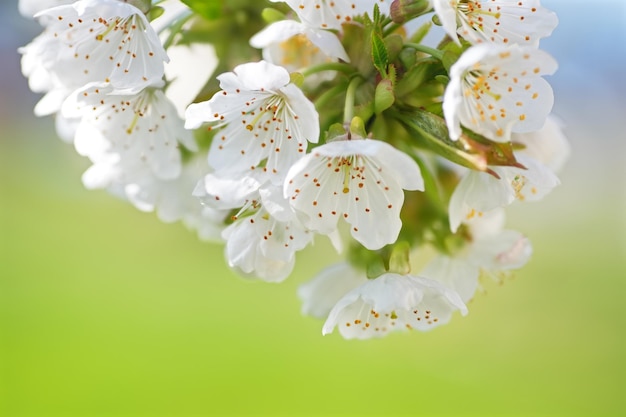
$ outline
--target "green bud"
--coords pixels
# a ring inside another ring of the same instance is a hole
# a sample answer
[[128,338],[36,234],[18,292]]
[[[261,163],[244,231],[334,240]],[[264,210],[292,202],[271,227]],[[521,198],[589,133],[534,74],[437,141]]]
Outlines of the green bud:
[[430,2],[427,0],[394,0],[390,7],[390,13],[393,21],[400,24],[419,16],[430,10]]
[[353,117],[350,123],[350,132],[352,137],[359,138],[365,138],[367,135],[364,122],[363,121],[360,117]]
[[410,252],[410,247],[409,242],[398,242],[394,244],[389,260],[389,272],[398,273],[396,274],[405,275],[409,274],[411,270],[409,258]]
[[344,126],[340,123],[336,123],[331,125],[326,133],[326,137],[325,141],[330,142],[334,140],[344,139],[347,135],[347,133]]
[[299,87],[301,87],[303,83],[305,78],[304,77],[301,73],[297,72],[292,72],[294,73],[290,73],[290,82],[295,85]]
[[389,79],[383,79],[376,87],[374,102],[375,113],[379,114],[391,107],[395,101],[394,89],[392,81]]
[[286,19],[286,17],[283,13],[276,9],[272,8],[266,8],[262,10],[261,16],[264,21],[269,24]]

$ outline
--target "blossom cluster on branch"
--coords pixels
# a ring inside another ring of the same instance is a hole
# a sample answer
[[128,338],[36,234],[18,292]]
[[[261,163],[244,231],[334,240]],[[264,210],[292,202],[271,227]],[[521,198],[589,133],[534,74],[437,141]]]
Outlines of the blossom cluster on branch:
[[[524,234],[505,228],[505,208],[511,204],[539,200],[560,183],[556,175],[570,152],[559,122],[552,114],[553,92],[545,77],[554,73],[558,65],[538,44],[556,28],[557,16],[534,0],[276,0],[265,1],[137,0],[19,0],[20,13],[41,23],[42,33],[21,49],[23,73],[33,91],[44,95],[35,107],[35,115],[54,115],[58,135],[93,163],[82,176],[86,188],[107,190],[167,222],[182,221],[203,239],[223,242],[227,264],[244,277],[280,283],[292,273],[297,253],[324,235],[346,260],[327,267],[297,290],[305,313],[325,320],[324,335],[337,328],[344,338],[375,338],[397,330],[427,330],[448,322],[456,311],[467,314],[466,304],[479,289],[482,275],[499,280],[528,261],[533,248]],[[434,25],[444,34],[436,47],[423,42]]]

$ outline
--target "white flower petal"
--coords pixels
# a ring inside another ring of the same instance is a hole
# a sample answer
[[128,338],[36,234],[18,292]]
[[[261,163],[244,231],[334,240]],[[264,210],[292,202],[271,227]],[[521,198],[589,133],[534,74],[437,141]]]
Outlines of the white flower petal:
[[238,66],[233,73],[226,73],[218,76],[223,90],[215,94],[209,101],[191,105],[187,110],[185,127],[190,128],[197,128],[204,122],[216,122],[216,128],[226,125],[222,130],[216,133],[209,155],[209,164],[221,175],[227,175],[257,168],[260,163],[265,160],[264,170],[272,175],[272,181],[276,184],[281,183],[289,167],[304,154],[308,142],[317,142],[319,135],[318,115],[313,105],[295,85],[289,83],[289,75],[285,69],[262,61]]
[[558,64],[544,51],[516,46],[506,47],[484,44],[469,48],[450,69],[450,81],[444,94],[443,108],[451,139],[455,140],[460,137],[462,125],[494,141],[505,142],[510,140],[511,132],[524,132],[536,130],[542,127],[553,105],[553,95],[551,87],[541,76],[554,73]]
[[367,279],[364,272],[356,269],[347,263],[343,262],[326,268],[319,273],[311,280],[303,284],[298,287],[297,294],[302,302],[302,314],[309,315],[321,319],[325,319],[336,303],[346,294],[351,290],[367,282]]
[[43,51],[37,57],[58,86],[70,89],[77,88],[91,82],[108,82],[118,91],[133,93],[162,81],[164,61],[169,60],[155,32],[142,12],[132,5],[115,0],[80,0],[72,4],[64,5],[44,10],[35,16],[40,23],[46,27],[45,35],[49,37],[50,51]]
[[[319,0],[286,0],[285,2],[296,12],[301,21],[311,26],[326,29],[341,29],[341,24],[352,21],[352,18],[360,14],[368,13],[371,17],[374,4],[378,4],[379,8],[383,14],[388,14],[391,0]],[[281,0],[270,0],[276,2]]]
[[337,229],[337,222],[340,217],[352,225],[351,232],[353,237],[368,249],[377,249],[396,240],[402,225],[399,215],[404,199],[403,189],[423,189],[423,182],[418,165],[406,155],[384,142],[375,140],[358,140],[330,142],[317,148],[294,164],[288,173],[285,183],[285,195],[299,215],[305,226],[322,234],[328,234]]
[[420,273],[421,276],[438,281],[458,293],[463,302],[469,302],[473,297],[479,285],[480,268],[465,258],[458,258],[441,255],[433,259]]
[[522,1],[504,0],[433,0],[434,9],[448,35],[459,44],[458,35],[460,35],[472,44],[487,43],[502,44],[516,44],[537,47],[540,39],[549,36],[557,25],[558,21],[556,14],[542,7],[539,0],[526,0]]
[[404,276],[392,273],[387,273],[348,292],[332,309],[323,327],[323,334],[330,334],[337,325],[342,336],[347,339],[356,338],[363,339],[383,336],[391,331],[412,329],[427,330],[448,322],[455,310],[460,310],[462,314],[466,314],[467,310],[459,295],[436,281],[420,277]]
[[520,154],[527,155],[544,165],[556,173],[560,171],[569,157],[571,150],[570,145],[562,130],[562,123],[553,116],[549,116],[546,121],[544,127],[537,131],[525,133],[514,133],[511,138],[513,142],[520,143],[526,147],[519,151]]

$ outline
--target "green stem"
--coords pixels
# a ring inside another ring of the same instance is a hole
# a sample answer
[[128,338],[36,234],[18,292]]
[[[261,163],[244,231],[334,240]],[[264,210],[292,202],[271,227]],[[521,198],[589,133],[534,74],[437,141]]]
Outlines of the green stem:
[[421,44],[413,43],[407,43],[402,46],[405,48],[412,48],[418,51],[426,53],[439,60],[442,61],[443,57],[443,51],[433,48]]
[[350,82],[346,91],[346,98],[344,108],[344,122],[349,124],[354,116],[354,105],[355,101],[356,91],[358,87],[364,80],[359,77],[353,77]]
[[344,82],[340,84],[335,86],[327,90],[322,94],[315,100],[315,105],[317,109],[323,109],[329,101],[333,99],[337,95],[346,90],[346,86]]
[[403,25],[392,22],[385,28],[383,32],[383,37],[385,37],[393,33],[398,29],[403,26]]
[[335,71],[343,73],[347,75],[351,75],[355,72],[354,68],[348,64],[337,62],[330,62],[317,65],[310,67],[302,71],[301,74],[305,77],[321,72],[326,71]]

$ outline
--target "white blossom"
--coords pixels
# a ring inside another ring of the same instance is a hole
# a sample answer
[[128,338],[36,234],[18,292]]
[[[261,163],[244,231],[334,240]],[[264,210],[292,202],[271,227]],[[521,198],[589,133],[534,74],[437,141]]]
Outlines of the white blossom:
[[322,331],[324,335],[332,332],[337,326],[341,335],[347,339],[357,338],[362,339],[384,336],[390,332],[409,329],[428,330],[448,322],[453,312],[459,310],[463,315],[467,314],[467,309],[458,294],[436,281],[421,277],[391,273],[386,273],[375,279],[370,280],[349,292],[338,301],[329,314]]
[[334,58],[349,61],[347,54],[336,35],[329,31],[324,30],[291,20],[282,20],[269,25],[250,39],[250,43],[254,48],[263,48],[263,58],[267,61],[284,67],[290,71],[296,71],[320,63],[327,62]]
[[86,186],[91,187],[107,187],[113,183],[127,184],[138,181],[142,177],[155,177],[164,180],[174,179],[180,175],[182,167],[180,144],[191,150],[198,149],[189,131],[185,130],[175,108],[160,89],[148,88],[135,95],[116,95],[112,86],[105,84],[91,84],[75,92],[64,103],[62,113],[63,117],[80,118],[76,131],[74,143],[77,150],[80,154],[88,157],[96,165],[88,176]]
[[274,183],[280,183],[290,166],[305,153],[308,142],[317,142],[319,138],[318,114],[313,105],[304,95],[300,89],[290,82],[289,73],[283,68],[263,61],[238,65],[233,71],[218,76],[222,90],[214,95],[209,101],[190,105],[186,112],[186,127],[193,130],[205,122],[215,123],[211,128],[225,127],[215,134],[209,155],[209,164],[222,175],[254,169],[265,159],[264,169],[272,174]]
[[402,225],[399,215],[404,199],[403,190],[424,190],[424,183],[418,166],[409,156],[382,141],[366,139],[333,141],[318,147],[294,164],[290,170],[285,181],[285,194],[291,205],[298,213],[305,227],[323,234],[330,234],[336,230],[339,218],[343,218],[351,227],[351,235],[368,249],[378,249],[395,241]]
[[326,29],[340,29],[343,23],[351,22],[355,16],[367,13],[371,16],[374,8],[374,4],[378,4],[381,13],[388,14],[392,0],[285,0],[270,0],[273,2],[286,2],[298,16],[300,20],[310,26]]
[[516,44],[537,47],[540,39],[549,36],[557,25],[558,21],[556,14],[540,5],[540,0],[432,0],[435,11],[448,35],[459,44],[458,34],[472,44],[476,44],[484,42],[509,45]]
[[546,121],[542,129],[533,132],[512,134],[511,140],[516,143],[522,144],[524,148],[518,151],[520,154],[527,155],[544,165],[556,173],[560,171],[569,157],[571,152],[571,147],[562,129],[562,122],[554,116],[549,116]]
[[509,141],[511,132],[522,133],[538,130],[542,127],[553,105],[553,93],[549,83],[541,77],[554,73],[557,67],[556,61],[544,51],[529,48],[525,48],[514,45],[510,47],[483,44],[468,48],[450,70],[450,81],[444,94],[443,109],[451,139],[456,140],[461,136],[461,125],[494,141],[503,142]]
[[528,238],[519,232],[511,230],[504,230],[504,209],[496,209],[476,216],[468,222],[468,232],[471,237],[465,246],[453,254],[441,254],[432,259],[420,273],[422,276],[437,280],[458,293],[464,302],[470,301],[480,286],[479,279],[481,275],[488,275],[499,279],[510,270],[518,269],[527,263],[532,253],[532,247]]
[[[132,5],[115,0],[81,0],[71,4],[63,5],[41,11],[34,17],[45,27],[44,32],[19,51],[23,54],[22,71],[28,78],[33,91],[55,94],[59,91],[68,92],[92,82],[109,83],[116,91],[133,94],[148,86],[161,83],[164,71],[164,62],[168,59],[157,35],[142,12]],[[46,113],[52,113],[58,109],[48,108]]]

